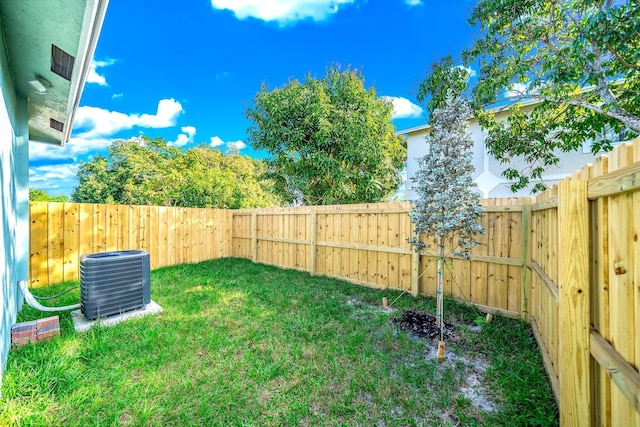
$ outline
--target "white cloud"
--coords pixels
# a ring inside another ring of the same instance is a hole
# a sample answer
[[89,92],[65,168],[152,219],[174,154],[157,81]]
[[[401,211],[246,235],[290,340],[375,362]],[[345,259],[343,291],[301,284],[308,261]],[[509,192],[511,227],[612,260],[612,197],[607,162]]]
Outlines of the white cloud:
[[246,144],[243,141],[239,140],[237,141],[231,141],[226,143],[227,149],[229,151],[239,152],[241,150],[245,148],[246,148]]
[[405,0],[405,4],[410,5],[408,6],[413,6],[422,5],[422,1],[420,0]]
[[211,0],[212,7],[215,9],[223,9],[230,10],[238,19],[242,20],[249,17],[259,19],[265,21],[274,21],[284,25],[298,21],[309,19],[316,21],[322,21],[338,11],[341,5],[347,5],[353,3],[358,0],[273,0],[269,1],[259,0]]
[[87,129],[80,134],[85,138],[97,138],[103,136],[107,136],[115,134],[122,130],[129,129],[133,127],[135,123],[135,118],[129,115],[123,113],[106,110],[98,107],[84,106],[80,106],[77,111],[74,120],[74,129]]
[[184,111],[180,103],[172,99],[164,99],[159,101],[158,108],[156,114],[126,114],[114,111],[111,111],[96,107],[84,106],[78,108],[74,121],[74,129],[79,131],[78,136],[82,138],[89,139],[102,138],[114,135],[121,131],[133,128],[134,126],[146,128],[163,128],[174,126],[179,115]]
[[158,109],[155,115],[146,114],[142,114],[139,119],[137,126],[151,128],[163,128],[175,125],[177,117],[184,111],[181,104],[173,99],[164,99],[159,101]]
[[215,137],[211,137],[211,141],[210,145],[213,147],[216,147],[224,145],[225,143],[222,139],[217,136],[213,136]]
[[476,76],[477,73],[476,72],[473,68],[462,66],[464,65],[459,65],[454,68],[457,68],[466,71],[469,78],[472,77]]
[[70,162],[75,161],[80,156],[99,151],[105,149],[112,143],[111,139],[104,138],[90,139],[76,137],[72,137],[63,147],[40,143],[35,142],[31,142],[29,148],[29,159],[33,161],[45,160],[54,161],[64,161],[66,160]]
[[123,97],[123,93],[115,93],[112,95],[112,99],[118,99]]
[[105,59],[107,60],[101,61],[92,60],[89,73],[87,77],[87,83],[92,83],[97,84],[101,86],[108,86],[108,83],[106,82],[106,78],[98,73],[97,69],[112,65],[117,61],[110,59]]
[[29,183],[30,187],[40,189],[45,191],[52,196],[64,194],[69,196],[78,184],[77,173],[78,166],[74,164],[57,164],[51,165],[30,167],[29,172]]
[[72,179],[76,178],[77,169],[77,165],[63,164],[58,165],[49,165],[33,167],[29,169],[29,176],[30,183],[35,183],[42,182],[46,184],[49,181],[58,181]]
[[528,84],[518,83],[513,83],[509,88],[504,91],[504,97],[508,98],[513,97],[517,97],[522,96],[528,94],[529,90],[529,86]]
[[218,136],[214,136],[209,139],[211,139],[210,146],[217,147],[226,146],[228,151],[239,151],[246,148],[246,144],[240,140],[236,141],[232,141],[226,142]]
[[182,147],[189,143],[193,142],[196,132],[196,128],[192,126],[185,126],[181,128],[183,133],[179,134],[175,142],[170,142],[167,144],[171,146]]
[[393,104],[392,119],[403,118],[415,118],[420,117],[424,110],[419,106],[413,103],[409,100],[405,98],[401,97],[394,97],[386,96],[382,98],[392,103]]

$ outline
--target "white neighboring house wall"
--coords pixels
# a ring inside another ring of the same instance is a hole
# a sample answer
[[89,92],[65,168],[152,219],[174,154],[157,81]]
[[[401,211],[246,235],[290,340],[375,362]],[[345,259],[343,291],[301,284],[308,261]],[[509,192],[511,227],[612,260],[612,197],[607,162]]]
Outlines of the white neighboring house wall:
[[[527,196],[531,195],[531,190],[536,183],[541,182],[548,186],[555,184],[579,169],[584,165],[593,162],[596,156],[590,152],[590,143],[584,143],[584,150],[566,153],[556,153],[561,160],[558,164],[548,168],[542,176],[542,181],[533,181],[525,188],[514,193],[510,187],[511,183],[501,173],[509,167],[513,167],[520,170],[525,167],[525,163],[516,161],[510,164],[502,164],[489,154],[485,143],[486,131],[481,128],[476,118],[472,116],[469,120],[469,126],[468,130],[474,143],[473,150],[473,163],[475,170],[473,177],[483,198],[497,198]],[[426,124],[411,128],[397,131],[396,135],[404,135],[407,139],[407,162],[406,169],[407,173],[406,188],[407,199],[411,201],[417,199],[417,194],[414,190],[412,180],[419,168],[418,159],[422,157],[428,153],[427,135],[430,130],[430,125]],[[498,119],[508,117],[508,109],[497,115]]]

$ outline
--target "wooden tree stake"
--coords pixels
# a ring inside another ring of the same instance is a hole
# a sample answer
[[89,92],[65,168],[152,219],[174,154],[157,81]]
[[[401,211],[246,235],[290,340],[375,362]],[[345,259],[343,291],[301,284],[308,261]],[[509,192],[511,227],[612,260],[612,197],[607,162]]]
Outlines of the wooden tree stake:
[[437,361],[439,362],[443,362],[445,358],[445,342],[443,341],[439,341],[438,348],[437,357]]

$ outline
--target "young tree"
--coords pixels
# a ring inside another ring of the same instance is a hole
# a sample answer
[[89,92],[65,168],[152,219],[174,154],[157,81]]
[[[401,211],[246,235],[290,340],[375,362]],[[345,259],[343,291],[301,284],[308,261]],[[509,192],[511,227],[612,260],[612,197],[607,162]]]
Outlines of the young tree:
[[414,226],[414,236],[408,240],[417,252],[432,245],[436,247],[437,275],[437,300],[436,325],[441,328],[440,346],[444,358],[443,325],[443,278],[445,258],[451,255],[469,258],[469,252],[477,243],[475,235],[483,232],[483,227],[476,221],[481,217],[483,210],[479,203],[479,193],[473,190],[476,185],[472,179],[473,168],[471,151],[473,142],[467,133],[468,121],[471,111],[469,104],[460,98],[449,95],[444,99],[444,104],[433,112],[431,117],[432,129],[426,140],[429,147],[428,153],[419,160],[419,169],[413,179],[419,197],[409,215]]
[[[481,27],[485,34],[470,48],[462,53],[465,66],[479,66],[478,82],[473,91],[475,113],[483,127],[488,130],[487,145],[494,158],[506,163],[516,156],[528,162],[526,170],[506,169],[504,176],[515,182],[513,190],[524,188],[531,179],[540,179],[545,169],[559,161],[557,154],[581,149],[584,142],[591,140],[593,153],[611,149],[612,139],[628,139],[640,133],[640,5],[639,0],[586,0],[564,1],[480,0],[473,10],[470,23]],[[430,99],[428,107],[431,112],[444,102],[443,88],[454,88],[460,94],[466,86],[466,75],[452,65],[453,61],[448,57],[437,64],[418,90],[420,100]],[[483,111],[484,107],[501,100],[530,101],[534,106],[528,113],[512,107],[507,121],[496,121],[494,113]]]
[[396,191],[400,182],[398,171],[402,169],[406,154],[406,145],[402,137],[395,136],[391,120],[392,104],[377,96],[373,88],[365,89],[363,76],[357,71],[339,69],[331,66],[322,79],[314,79],[309,74],[304,82],[293,80],[281,88],[269,90],[264,85],[254,99],[254,107],[247,110],[247,116],[252,123],[248,131],[249,140],[256,149],[265,149],[272,157],[268,162],[269,176],[274,179],[276,191],[290,204],[317,205],[374,202],[384,200]]

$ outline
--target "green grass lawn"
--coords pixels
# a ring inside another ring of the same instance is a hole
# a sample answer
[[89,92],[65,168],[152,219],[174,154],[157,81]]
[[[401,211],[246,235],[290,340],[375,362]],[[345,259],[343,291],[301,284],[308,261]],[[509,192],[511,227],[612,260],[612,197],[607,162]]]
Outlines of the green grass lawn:
[[[3,378],[0,425],[85,426],[135,425],[140,426],[270,426],[293,425],[327,426],[498,425],[558,425],[557,408],[531,329],[521,322],[496,316],[490,324],[483,324],[483,315],[474,308],[445,300],[445,318],[454,324],[455,337],[447,341],[447,361],[436,363],[433,342],[418,338],[396,326],[391,319],[402,315],[402,309],[419,309],[433,314],[435,303],[431,298],[400,296],[389,311],[381,307],[382,296],[392,301],[401,294],[393,291],[374,290],[323,277],[312,277],[305,273],[256,264],[240,259],[225,259],[153,270],[151,297],[163,307],[164,313],[136,319],[111,327],[97,327],[81,334],[75,333],[69,313],[60,314],[61,336],[44,343],[33,344],[11,351]],[[25,306],[18,320],[23,321],[49,316]],[[78,289],[55,300],[55,305],[73,304],[79,300]],[[74,284],[68,283],[33,292],[52,295]]]

